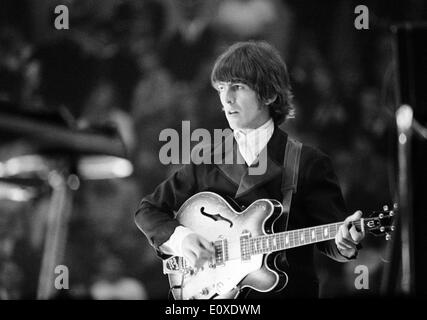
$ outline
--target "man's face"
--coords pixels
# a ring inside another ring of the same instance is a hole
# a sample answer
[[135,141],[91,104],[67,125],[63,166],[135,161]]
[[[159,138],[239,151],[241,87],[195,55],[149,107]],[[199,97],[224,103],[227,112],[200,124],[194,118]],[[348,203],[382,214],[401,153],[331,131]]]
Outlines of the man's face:
[[268,107],[260,103],[260,102],[255,91],[253,90],[247,85],[243,83],[233,82],[215,82],[215,87],[219,93],[220,99],[224,109],[225,114],[231,129],[256,129],[266,122],[270,118]]

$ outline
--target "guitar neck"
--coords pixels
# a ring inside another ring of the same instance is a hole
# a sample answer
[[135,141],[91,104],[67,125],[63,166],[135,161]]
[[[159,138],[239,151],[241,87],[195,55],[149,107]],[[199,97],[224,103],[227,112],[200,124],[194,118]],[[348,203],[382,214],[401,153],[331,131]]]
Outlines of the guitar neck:
[[[269,253],[306,245],[317,243],[334,239],[340,227],[345,222],[339,222],[337,223],[333,223],[312,227],[299,229],[277,233],[255,237],[248,237],[241,242],[241,247],[242,253],[252,255]],[[359,229],[362,222],[362,219],[352,223]]]

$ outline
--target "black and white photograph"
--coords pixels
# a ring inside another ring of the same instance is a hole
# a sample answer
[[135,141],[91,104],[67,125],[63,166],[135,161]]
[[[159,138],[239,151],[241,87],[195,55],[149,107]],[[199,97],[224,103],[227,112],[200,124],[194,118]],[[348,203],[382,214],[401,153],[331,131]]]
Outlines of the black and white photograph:
[[0,0],[0,304],[49,301],[47,307],[70,301],[129,301],[151,319],[219,319],[223,317],[271,319],[293,305],[301,311],[323,304],[335,310],[340,303],[356,311],[364,301],[370,306],[415,300],[427,298],[427,231],[427,216],[423,201],[427,188],[427,1],[418,0]]

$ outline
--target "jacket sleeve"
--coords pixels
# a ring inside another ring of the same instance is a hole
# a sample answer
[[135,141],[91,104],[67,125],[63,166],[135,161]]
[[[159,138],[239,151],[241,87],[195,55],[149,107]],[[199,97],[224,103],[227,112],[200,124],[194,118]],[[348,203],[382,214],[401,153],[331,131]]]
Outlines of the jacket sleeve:
[[[305,177],[307,188],[305,188],[304,201],[305,211],[310,215],[310,222],[314,225],[319,225],[343,221],[346,217],[346,207],[339,184],[338,179],[333,169],[331,160],[324,154],[316,150],[315,156],[309,161]],[[339,252],[334,240],[320,242],[315,245],[322,253],[335,260],[341,262],[345,262],[350,260]]]
[[149,242],[155,249],[160,257],[164,256],[159,248],[162,244],[168,240],[174,231],[176,227],[180,225],[178,221],[174,218],[174,212],[178,210],[183,203],[191,196],[196,193],[197,187],[197,181],[194,164],[184,165],[184,166],[159,185],[152,194],[145,196],[141,201],[135,213],[135,222],[138,227],[144,234],[147,238]]

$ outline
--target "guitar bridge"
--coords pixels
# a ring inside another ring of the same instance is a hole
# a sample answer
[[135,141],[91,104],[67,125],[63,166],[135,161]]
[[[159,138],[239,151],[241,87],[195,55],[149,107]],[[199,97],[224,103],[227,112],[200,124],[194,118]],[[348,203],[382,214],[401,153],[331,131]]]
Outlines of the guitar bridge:
[[[172,256],[167,259],[163,260],[163,274],[179,274],[192,273],[194,270],[189,264],[185,258],[178,256]],[[215,252],[215,263],[208,267],[214,268],[218,266],[224,265],[228,258],[228,244],[227,239],[221,239],[214,242]]]

